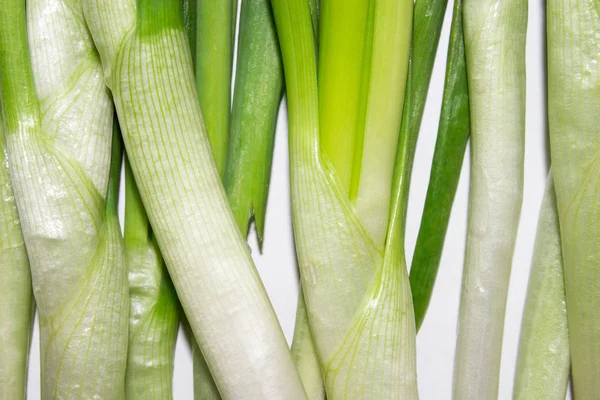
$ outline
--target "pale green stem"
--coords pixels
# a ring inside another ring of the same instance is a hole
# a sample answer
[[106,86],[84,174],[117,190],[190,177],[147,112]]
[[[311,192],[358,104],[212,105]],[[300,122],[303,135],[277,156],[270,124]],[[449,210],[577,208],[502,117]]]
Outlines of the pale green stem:
[[127,290],[118,217],[107,209],[106,198],[109,179],[113,122],[113,106],[105,86],[100,61],[84,23],[80,2],[69,2],[68,7],[62,0],[40,1],[27,2],[27,29],[30,36],[28,51],[24,2],[5,2],[1,4],[0,64],[8,155],[11,167],[10,174],[29,257],[34,291],[39,313],[41,358],[41,398],[79,399],[84,398],[124,399],[124,381],[127,340]]
[[550,146],[561,233],[574,396],[578,399],[594,399],[600,392],[600,298],[600,178],[600,112],[600,26],[600,4],[594,0],[547,0],[547,45]]
[[[387,246],[384,254],[374,245],[355,214],[347,192],[331,163],[321,157],[319,142],[319,103],[313,29],[310,12],[304,0],[273,0],[273,5],[285,70],[289,120],[292,209],[297,252],[310,326],[325,378],[326,391],[328,399],[349,398],[417,398],[415,329],[410,292],[404,259],[399,244],[398,202],[395,197]],[[380,3],[373,13],[376,22],[379,11],[383,15],[386,10],[389,18],[398,19],[408,4],[393,1]]]
[[[192,50],[196,81],[202,114],[210,142],[214,158],[221,177],[225,174],[229,144],[230,126],[231,92],[232,68],[236,22],[237,0],[196,0],[196,20],[194,37],[190,44],[195,44],[196,48]],[[197,343],[193,343],[194,382],[195,400],[217,399],[221,397],[210,375],[208,368]]]
[[567,325],[567,313],[565,297],[563,268],[560,233],[554,184],[550,173],[540,213],[531,270],[522,322],[513,393],[513,400],[543,399],[548,400],[565,400],[570,371],[569,337]]
[[309,400],[321,400],[326,398],[324,384],[321,369],[310,329],[304,297],[300,288],[297,307],[295,326],[291,350],[294,361],[304,385]]
[[522,201],[525,130],[525,76],[527,9],[527,0],[511,0],[500,2],[496,0],[464,0],[463,18],[471,123],[471,164],[468,227],[454,372],[454,400],[497,399],[507,294]]
[[33,314],[35,306],[32,290],[29,263],[9,174],[9,168],[2,121],[1,103],[0,106],[0,209],[0,277],[0,322],[0,399],[24,400],[26,396],[27,370],[32,328]]
[[128,274],[130,301],[129,340],[127,371],[125,380],[127,399],[135,400],[156,399],[171,399],[173,390],[172,386],[175,348],[179,324],[179,307],[177,298],[150,226],[128,162],[126,160],[125,179],[125,213],[124,244],[125,258]]
[[[355,207],[357,216],[376,246],[383,248],[388,228],[390,208],[392,201],[392,186],[396,154],[399,143],[399,138],[406,85],[412,31],[413,5],[412,1],[376,1],[374,7],[372,21],[373,27],[371,50],[366,84],[368,89],[362,94],[364,101],[364,119],[362,143],[359,150],[355,152],[355,172],[353,181],[356,185]],[[352,191],[349,198],[353,199]]]

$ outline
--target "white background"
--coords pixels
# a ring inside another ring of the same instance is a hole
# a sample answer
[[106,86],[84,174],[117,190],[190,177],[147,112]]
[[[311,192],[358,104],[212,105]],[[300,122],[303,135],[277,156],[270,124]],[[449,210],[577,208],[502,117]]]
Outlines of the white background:
[[[499,399],[511,398],[522,311],[524,302],[539,211],[548,169],[544,58],[544,11],[543,0],[534,0],[529,3],[529,25],[527,45],[527,111],[524,200],[511,277],[505,324]],[[437,282],[427,316],[417,338],[419,392],[421,399],[451,399],[452,377],[466,230],[469,170],[469,160],[466,156],[451,218]],[[250,235],[249,240],[256,263],[288,341],[292,339],[298,289],[298,274],[296,269],[291,226],[287,147],[287,117],[284,101],[279,118],[266,223],[263,254],[259,254],[254,233]],[[410,194],[407,227],[407,260],[411,260],[424,202],[435,143],[444,79],[446,56],[452,10],[452,0],[448,7],[418,144]],[[184,400],[193,399],[191,348],[181,333],[175,358],[174,385],[174,398]],[[36,324],[29,373],[29,399],[40,398],[39,381],[39,344]]]

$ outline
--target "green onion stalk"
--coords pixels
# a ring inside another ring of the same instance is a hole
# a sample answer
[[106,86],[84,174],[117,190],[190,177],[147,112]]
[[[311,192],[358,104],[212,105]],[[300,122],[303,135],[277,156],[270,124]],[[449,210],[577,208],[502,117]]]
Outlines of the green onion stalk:
[[598,190],[600,174],[600,138],[598,134],[600,98],[600,37],[596,34],[600,28],[600,6],[596,1],[585,0],[576,2],[556,0],[548,0],[546,13],[548,80],[548,107],[551,155],[561,236],[573,385],[575,398],[585,399],[597,397],[600,390],[600,288],[600,229],[597,221],[600,216],[600,203],[598,199]]
[[468,228],[459,318],[454,374],[454,398],[462,400],[497,398],[505,312],[510,273],[522,202],[525,134],[525,71],[527,16],[527,0],[511,0],[502,2],[465,0],[463,4],[463,17],[470,114],[471,140],[470,182]]
[[398,146],[411,36],[413,1],[333,1],[320,4],[318,58],[316,50],[311,12],[303,0],[274,0],[272,4],[284,63],[288,106],[292,207],[296,246],[308,318],[329,399],[352,397],[375,398],[417,398],[414,317],[403,247],[403,208],[401,177],[403,158],[396,155],[407,150]]
[[179,324],[179,305],[175,291],[169,277],[143,205],[129,163],[125,161],[125,209],[124,242],[125,261],[128,274],[130,304],[128,357],[125,381],[127,399],[171,399],[175,349]]
[[278,321],[229,206],[202,116],[197,93],[188,38],[184,29],[183,7],[180,0],[139,0],[134,8],[118,0],[85,0],[86,20],[100,52],[119,118],[130,166],[153,232],[182,306],[220,395],[225,399],[250,398],[278,398],[305,399],[306,395]]
[[40,321],[41,391],[43,398],[125,398],[124,383],[127,348],[128,293],[117,208],[118,188],[116,162],[111,166],[111,144],[113,140],[113,106],[105,84],[100,60],[83,18],[81,1],[48,0],[43,2],[3,1],[0,5],[0,91],[4,115],[6,147],[14,193],[30,264],[33,288]]
[[2,196],[0,200],[0,255],[0,274],[3,278],[0,284],[0,348],[0,398],[13,399],[25,399],[26,393],[27,370],[35,305],[33,297],[30,268],[10,178],[6,146],[2,124],[2,115],[0,102],[0,149],[1,153],[0,178],[0,188]]
[[560,232],[555,190],[552,175],[550,173],[540,213],[525,306],[523,314],[513,393],[514,400],[522,400],[535,398],[551,400],[564,400],[570,377],[570,358],[568,329]]

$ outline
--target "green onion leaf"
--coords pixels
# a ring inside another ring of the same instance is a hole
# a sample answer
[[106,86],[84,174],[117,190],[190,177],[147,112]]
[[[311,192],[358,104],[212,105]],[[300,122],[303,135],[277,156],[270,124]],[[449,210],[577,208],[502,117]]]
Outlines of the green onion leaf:
[[417,330],[420,328],[427,310],[433,290],[442,253],[446,231],[459,179],[466,146],[470,132],[469,123],[469,106],[462,20],[462,0],[455,0],[448,53],[444,91],[436,144],[426,199],[415,249],[411,265],[410,276]]

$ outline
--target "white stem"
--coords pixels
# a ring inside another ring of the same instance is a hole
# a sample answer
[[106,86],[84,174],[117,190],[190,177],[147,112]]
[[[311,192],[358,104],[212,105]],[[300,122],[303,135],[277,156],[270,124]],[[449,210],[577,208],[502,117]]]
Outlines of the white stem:
[[522,200],[525,130],[525,46],[527,15],[527,1],[464,0],[463,17],[471,118],[471,172],[468,229],[454,375],[454,400],[493,399],[497,397],[506,300]]

